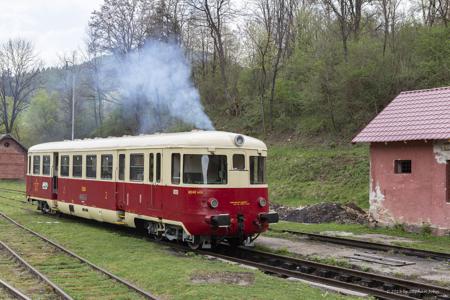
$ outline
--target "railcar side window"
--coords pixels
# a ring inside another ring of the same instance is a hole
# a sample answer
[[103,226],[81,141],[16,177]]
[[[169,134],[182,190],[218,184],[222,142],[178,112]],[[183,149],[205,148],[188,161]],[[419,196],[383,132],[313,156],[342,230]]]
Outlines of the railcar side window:
[[64,155],[62,156],[61,157],[61,176],[69,176],[69,171],[70,157],[68,155]]
[[156,173],[155,178],[156,176],[156,182],[159,183],[161,182],[161,153],[157,153],[156,156]]
[[154,155],[152,152],[149,156],[149,182],[153,182],[154,180]]
[[265,162],[266,158],[261,156],[251,156],[250,159],[250,183],[253,184],[264,184],[265,182]]
[[171,180],[172,184],[179,184],[180,182],[180,154],[178,153],[173,153],[172,155],[171,174]]
[[96,178],[97,160],[97,156],[95,155],[87,155],[86,158],[86,177],[89,178]]
[[183,156],[183,183],[190,184],[227,184],[227,156],[223,155],[195,155],[189,154]]
[[82,156],[80,155],[74,155],[73,158],[72,175],[74,177],[82,177]]
[[133,181],[143,181],[144,177],[144,155],[142,154],[130,154],[130,180]]
[[234,154],[233,157],[233,169],[236,170],[245,170],[245,155],[241,154]]
[[44,155],[43,158],[43,175],[50,175],[50,156],[48,155]]
[[119,157],[119,180],[122,180],[122,182],[125,178],[125,154],[120,154]]
[[33,174],[36,175],[40,175],[40,156],[33,156]]
[[112,179],[113,160],[113,156],[111,155],[101,155],[101,179]]

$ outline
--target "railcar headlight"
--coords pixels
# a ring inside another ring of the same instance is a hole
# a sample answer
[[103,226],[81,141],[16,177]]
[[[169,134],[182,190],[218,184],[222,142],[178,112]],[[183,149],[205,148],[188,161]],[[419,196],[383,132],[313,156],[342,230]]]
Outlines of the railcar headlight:
[[209,206],[214,209],[218,207],[219,203],[219,201],[218,200],[214,198],[210,198],[208,201]]
[[267,204],[266,198],[265,200],[263,197],[260,197],[258,200],[258,202],[261,207],[265,207]]
[[241,135],[236,135],[234,139],[234,141],[235,145],[239,147],[243,145],[245,140],[243,136]]

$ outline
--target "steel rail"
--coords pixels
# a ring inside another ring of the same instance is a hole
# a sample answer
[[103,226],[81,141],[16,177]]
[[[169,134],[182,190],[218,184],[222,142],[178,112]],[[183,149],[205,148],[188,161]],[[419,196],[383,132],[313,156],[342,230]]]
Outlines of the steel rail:
[[8,293],[18,299],[23,300],[30,300],[32,299],[25,295],[20,291],[9,284],[1,279],[0,280],[0,288],[1,288],[5,289]]
[[88,265],[92,268],[104,274],[118,282],[126,286],[130,289],[147,298],[148,299],[152,299],[156,300],[158,298],[150,293],[121,278],[106,270],[94,264],[86,259],[67,249],[53,241],[38,233],[22,225],[8,216],[2,212],[0,212],[0,216],[1,216],[17,226],[37,237],[57,248],[67,254],[75,258]]
[[26,194],[26,191],[20,190],[18,190],[6,188],[1,187],[0,190],[9,192],[16,193]]
[[[281,274],[280,268],[290,276],[305,279],[310,278],[314,281],[319,280],[323,283],[327,283],[334,286],[342,287],[346,287],[351,290],[364,291],[369,294],[386,299],[421,299],[426,296],[445,297],[450,297],[450,289],[438,286],[386,276],[346,268],[295,258],[283,256],[261,251],[239,248],[234,253],[227,248],[224,248],[225,252],[220,254],[235,260],[239,260],[253,264],[263,264],[266,268],[271,269]],[[361,284],[365,284],[369,285],[376,284],[378,288],[367,286],[361,286]],[[396,290],[399,293],[393,293],[384,289]],[[357,282],[344,282],[349,280],[357,280]],[[417,296],[410,296],[416,292]],[[319,273],[324,276],[318,276]]]
[[450,254],[448,253],[438,252],[426,250],[423,250],[406,247],[366,241],[337,237],[323,235],[289,230],[282,230],[270,229],[271,231],[276,232],[288,233],[290,234],[307,236],[309,239],[318,241],[355,247],[373,250],[377,250],[387,252],[392,251],[392,252],[410,256],[414,256],[424,258],[430,258],[438,260],[450,260]]
[[27,262],[18,254],[7,245],[4,242],[0,241],[0,247],[1,247],[7,251],[13,258],[27,269],[32,273],[40,280],[44,281],[46,283],[52,288],[54,292],[64,299],[68,300],[72,300],[74,299],[70,296],[54,283],[47,277]]

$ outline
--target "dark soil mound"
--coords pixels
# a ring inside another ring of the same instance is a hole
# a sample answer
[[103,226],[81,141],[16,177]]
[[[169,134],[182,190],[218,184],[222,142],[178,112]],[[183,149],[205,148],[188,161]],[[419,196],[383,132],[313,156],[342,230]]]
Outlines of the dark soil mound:
[[366,212],[353,203],[348,204],[330,203],[320,203],[314,205],[308,206],[300,209],[296,208],[292,208],[274,205],[274,209],[278,212],[281,220],[303,223],[328,223],[333,222],[343,224],[365,224],[369,221]]

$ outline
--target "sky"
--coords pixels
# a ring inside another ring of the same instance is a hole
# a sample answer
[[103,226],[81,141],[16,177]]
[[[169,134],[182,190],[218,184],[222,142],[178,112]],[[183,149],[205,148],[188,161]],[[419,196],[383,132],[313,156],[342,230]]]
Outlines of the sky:
[[84,49],[86,36],[87,25],[91,12],[99,8],[103,0],[0,0],[0,44],[11,38],[22,38],[32,41],[35,48],[36,52],[43,61],[46,66],[52,66],[58,64],[58,58],[64,54],[69,54],[75,50]]

